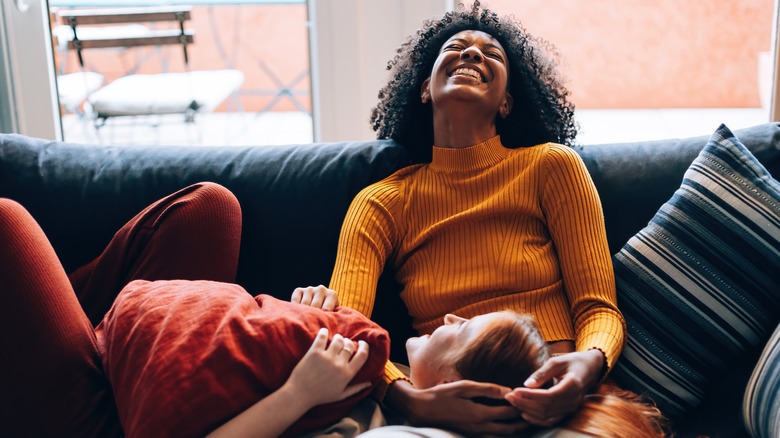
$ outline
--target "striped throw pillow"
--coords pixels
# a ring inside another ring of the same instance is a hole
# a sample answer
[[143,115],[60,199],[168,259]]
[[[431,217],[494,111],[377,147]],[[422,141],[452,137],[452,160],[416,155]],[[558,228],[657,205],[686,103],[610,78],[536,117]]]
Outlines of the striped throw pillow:
[[752,437],[759,438],[773,438],[780,437],[780,326],[779,324],[770,340],[767,344],[750,378],[744,398],[743,405],[743,416],[746,427]]
[[650,396],[668,417],[675,418],[699,404],[713,379],[722,377],[727,370],[750,351],[759,351],[780,319],[780,185],[725,126],[721,125],[686,172],[680,188],[659,210],[647,226],[632,237],[613,258],[618,294],[618,304],[625,316],[628,329],[627,344],[612,374],[617,384],[624,388]]

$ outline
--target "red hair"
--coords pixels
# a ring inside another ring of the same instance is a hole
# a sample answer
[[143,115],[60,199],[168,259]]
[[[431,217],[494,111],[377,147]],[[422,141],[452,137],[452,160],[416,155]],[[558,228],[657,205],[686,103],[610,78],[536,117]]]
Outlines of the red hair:
[[[547,346],[532,316],[505,311],[506,317],[494,318],[485,328],[480,336],[476,337],[454,356],[454,370],[464,379],[494,383],[508,387],[522,387],[524,381],[549,358]],[[609,384],[601,384],[593,394],[587,395],[583,404],[578,411],[562,421],[558,426],[581,433],[601,437],[620,437],[629,436],[638,438],[666,436],[666,421],[658,408],[638,395]]]

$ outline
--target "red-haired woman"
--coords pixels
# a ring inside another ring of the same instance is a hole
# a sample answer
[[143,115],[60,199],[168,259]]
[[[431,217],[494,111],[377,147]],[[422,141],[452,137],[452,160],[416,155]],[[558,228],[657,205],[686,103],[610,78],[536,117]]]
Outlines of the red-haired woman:
[[[409,339],[406,344],[410,368],[409,378],[416,388],[424,389],[465,379],[481,382],[488,382],[508,387],[521,386],[526,379],[550,358],[549,348],[532,317],[511,311],[501,311],[478,316],[467,320],[453,315],[446,315],[443,324],[430,335]],[[559,427],[585,436],[610,437],[656,438],[665,436],[666,422],[658,409],[631,393],[604,385],[596,393],[588,395],[580,408],[560,423]],[[361,436],[368,438],[394,436],[391,432],[414,431],[403,426],[391,427],[374,430]],[[527,434],[532,436],[535,428],[528,428]]]

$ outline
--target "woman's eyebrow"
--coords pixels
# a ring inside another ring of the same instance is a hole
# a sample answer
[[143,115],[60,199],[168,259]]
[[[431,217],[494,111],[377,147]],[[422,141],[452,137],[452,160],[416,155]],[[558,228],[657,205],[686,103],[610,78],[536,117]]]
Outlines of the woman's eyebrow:
[[[462,38],[454,38],[447,41],[447,44],[455,42],[464,43],[462,44],[467,44],[470,42],[466,39]],[[503,51],[502,47],[496,44],[489,42],[485,44],[488,47],[494,48]]]
[[444,44],[448,44],[456,42],[466,44],[469,42],[465,39],[461,38],[454,38],[449,40]]
[[501,46],[491,43],[487,43],[486,46],[489,47],[493,48],[497,50],[503,55],[505,55],[505,51]]

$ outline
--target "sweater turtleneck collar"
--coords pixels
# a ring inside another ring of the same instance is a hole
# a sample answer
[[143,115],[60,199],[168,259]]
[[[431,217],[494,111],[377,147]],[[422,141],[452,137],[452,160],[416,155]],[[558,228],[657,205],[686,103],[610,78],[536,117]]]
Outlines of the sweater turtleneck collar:
[[498,135],[476,145],[460,148],[447,148],[434,146],[433,149],[432,161],[429,166],[430,169],[435,171],[456,172],[465,172],[487,168],[501,161],[506,157],[508,150],[502,145],[500,137]]

